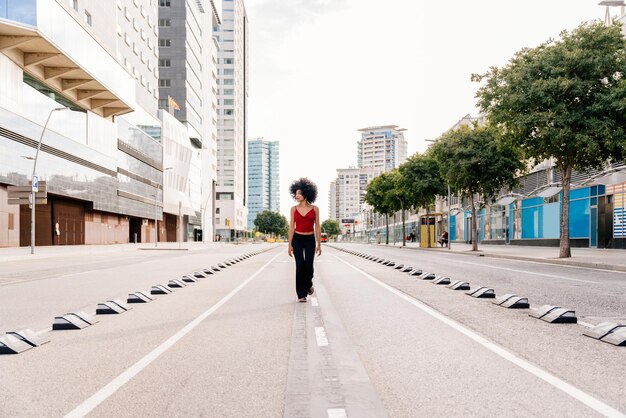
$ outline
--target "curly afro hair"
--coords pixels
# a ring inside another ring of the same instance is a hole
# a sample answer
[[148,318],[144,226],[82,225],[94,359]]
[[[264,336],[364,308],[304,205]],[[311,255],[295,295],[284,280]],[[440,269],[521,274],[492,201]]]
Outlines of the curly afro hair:
[[307,178],[301,178],[297,180],[294,180],[290,186],[290,193],[294,200],[297,190],[300,190],[302,195],[309,203],[313,203],[316,199],[318,193],[316,184]]

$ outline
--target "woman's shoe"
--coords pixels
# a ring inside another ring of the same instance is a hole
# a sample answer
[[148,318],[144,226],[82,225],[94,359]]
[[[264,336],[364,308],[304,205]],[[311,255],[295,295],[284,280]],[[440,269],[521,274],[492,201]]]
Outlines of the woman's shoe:
[[302,297],[304,298],[300,298],[299,301],[300,302],[306,302],[307,301],[306,297]]
[[308,295],[313,295],[314,293],[314,287],[311,287],[308,292]]

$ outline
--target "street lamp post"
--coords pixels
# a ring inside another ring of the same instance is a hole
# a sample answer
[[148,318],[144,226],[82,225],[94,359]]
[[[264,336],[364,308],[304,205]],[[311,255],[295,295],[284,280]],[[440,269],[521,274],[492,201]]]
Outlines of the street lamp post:
[[36,203],[35,194],[35,178],[37,161],[39,152],[41,147],[42,141],[50,119],[53,112],[68,109],[65,107],[58,107],[60,108],[55,108],[50,111],[40,136],[36,152],[34,159],[32,176],[31,177],[31,254],[34,254],[35,242],[35,207]]
[[[159,247],[158,246],[158,218],[157,220],[158,214],[158,208],[157,203],[158,191],[159,187],[157,186],[154,197],[155,197],[155,218],[154,216],[155,222],[155,248]],[[167,167],[163,169],[163,176],[166,171],[173,169],[173,167]],[[161,186],[161,189],[164,190],[164,187]],[[164,183],[162,180],[162,184]]]
[[158,214],[157,198],[158,196],[158,187],[154,195],[155,200],[154,204],[155,210],[154,216],[155,224],[155,248],[159,247],[158,246],[158,218],[157,220]]

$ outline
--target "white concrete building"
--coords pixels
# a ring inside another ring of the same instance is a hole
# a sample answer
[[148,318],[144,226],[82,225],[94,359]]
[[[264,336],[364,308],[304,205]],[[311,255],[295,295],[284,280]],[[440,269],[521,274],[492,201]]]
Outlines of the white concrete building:
[[218,157],[216,195],[216,230],[223,238],[232,240],[247,229],[247,209],[246,205],[247,185],[247,146],[248,76],[248,20],[243,0],[224,0],[222,6],[222,24],[218,32],[220,48],[218,55],[218,141],[217,147]]
[[404,162],[407,158],[407,144],[403,133],[405,129],[399,128],[395,125],[387,125],[385,126],[377,126],[360,129],[357,131],[361,132],[361,138],[358,142],[358,167],[362,168],[369,167],[375,168],[381,171],[387,171],[396,168]]
[[329,215],[329,219],[336,220],[337,220],[337,202],[336,181],[332,181],[330,184],[329,193],[329,206],[328,211]]
[[374,168],[359,168],[352,167],[344,169],[337,169],[337,177],[335,181],[331,183],[330,197],[331,207],[330,217],[337,220],[342,224],[342,228],[347,228],[342,220],[352,219],[357,221],[364,203],[367,185],[381,170]]
[[[213,34],[220,24],[221,10],[217,10],[214,2],[198,1],[194,2],[159,0],[158,14],[159,38],[159,106],[166,113],[161,115],[163,122],[169,124],[167,133],[173,135],[163,137],[164,155],[164,204],[168,241],[178,239],[176,229],[183,227],[183,239],[209,241],[214,238],[214,201],[217,172],[217,57],[219,46]],[[175,118],[182,124],[188,133],[175,126]]]

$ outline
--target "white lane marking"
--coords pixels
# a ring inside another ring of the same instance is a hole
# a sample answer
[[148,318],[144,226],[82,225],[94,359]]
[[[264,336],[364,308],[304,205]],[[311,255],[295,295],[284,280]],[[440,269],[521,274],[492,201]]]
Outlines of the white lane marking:
[[165,352],[208,317],[212,314],[227,302],[265,269],[271,263],[282,254],[277,254],[250,277],[229,293],[217,303],[194,319],[179,331],[167,340],[114,379],[109,383],[66,415],[65,417],[84,417],[100,404],[104,401]]
[[318,346],[328,346],[328,341],[325,330],[323,327],[315,327],[315,331],[317,343]]
[[363,275],[373,282],[423,311],[473,340],[490,351],[541,379],[600,413],[608,417],[624,417],[624,414],[572,385],[508,351],[495,343],[481,336],[457,322],[417,300],[384,283],[355,266],[339,257],[332,255],[342,262]]
[[554,278],[571,281],[586,283],[599,283],[599,282],[587,280],[577,279],[556,275],[547,274],[543,273],[538,273],[515,269],[503,267],[492,266],[476,263],[455,260],[455,263],[459,263],[491,268],[527,274],[541,276]]
[[315,297],[311,297],[311,300],[312,306],[316,307],[319,306],[318,299]]
[[595,327],[595,325],[585,322],[581,321],[577,321],[577,323],[581,325],[586,327],[591,328]]
[[347,414],[345,409],[341,408],[332,408],[334,409],[329,409],[327,410],[328,416],[328,418],[347,418]]

